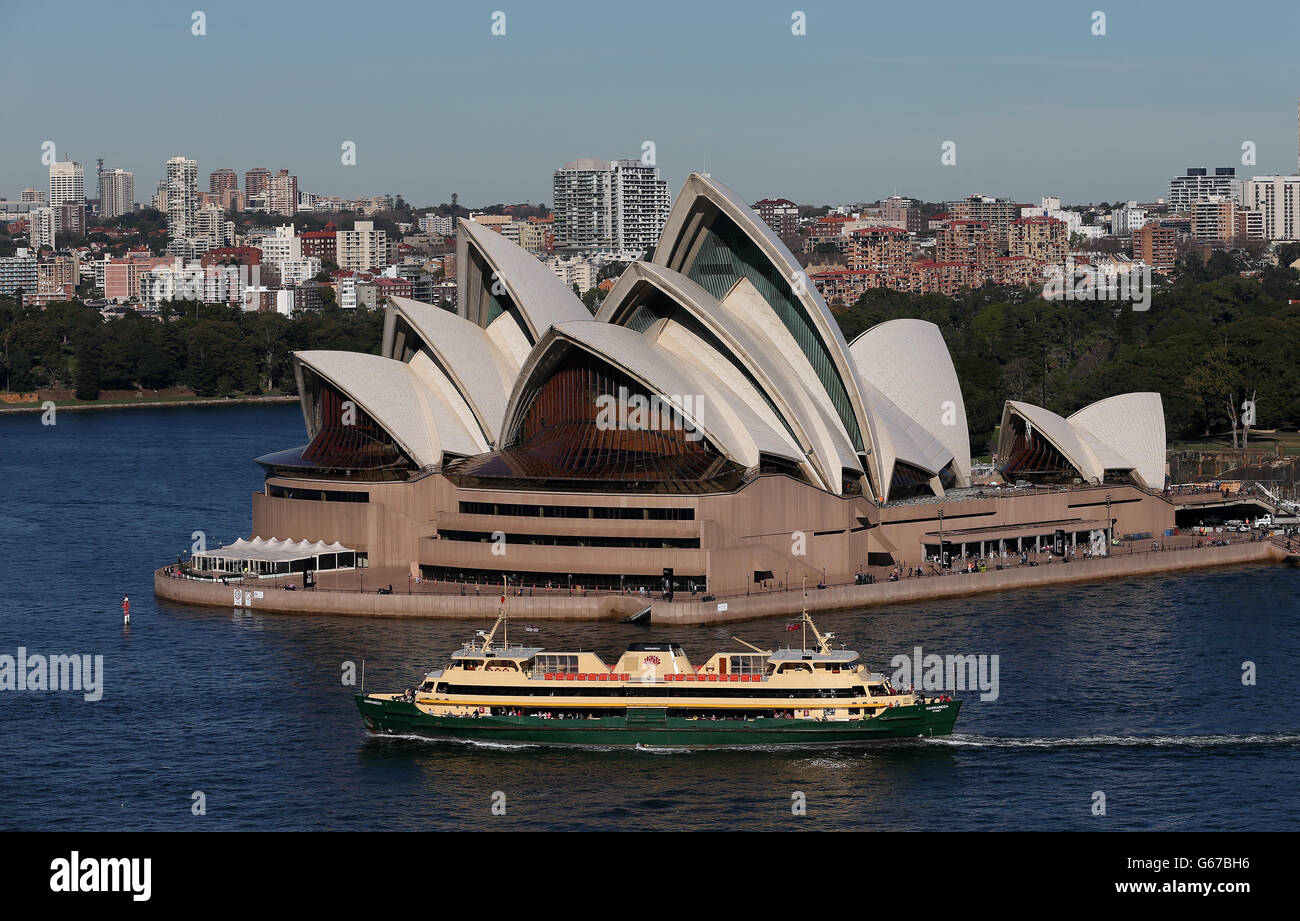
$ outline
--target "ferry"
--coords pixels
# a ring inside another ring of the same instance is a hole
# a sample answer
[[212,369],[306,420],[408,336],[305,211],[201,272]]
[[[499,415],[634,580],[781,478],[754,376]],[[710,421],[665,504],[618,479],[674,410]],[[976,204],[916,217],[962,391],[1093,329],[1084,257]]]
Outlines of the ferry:
[[821,634],[805,609],[800,621],[802,647],[764,650],[735,638],[744,650],[717,652],[697,668],[677,643],[632,643],[612,667],[591,652],[551,652],[539,647],[509,644],[505,600],[493,630],[480,632],[451,656],[449,664],[428,672],[418,686],[399,693],[359,693],[355,698],[367,729],[376,734],[413,735],[443,740],[601,747],[702,748],[783,745],[843,745],[950,734],[962,702],[947,695],[928,696],[893,687],[887,676],[867,670],[853,650],[831,648],[834,634]]

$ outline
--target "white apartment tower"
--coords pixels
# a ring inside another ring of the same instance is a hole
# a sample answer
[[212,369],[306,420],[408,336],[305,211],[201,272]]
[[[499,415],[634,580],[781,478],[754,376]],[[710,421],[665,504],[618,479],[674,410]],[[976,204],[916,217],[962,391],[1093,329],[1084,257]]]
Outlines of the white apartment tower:
[[1170,179],[1169,210],[1174,213],[1189,213],[1194,202],[1219,197],[1241,201],[1241,182],[1235,177],[1235,167],[1216,167],[1212,176],[1207,168],[1188,168],[1185,175]]
[[29,228],[28,232],[29,240],[29,247],[32,252],[38,253],[42,247],[47,246],[54,250],[56,244],[57,218],[60,209],[48,207],[40,207],[32,210],[27,215]]
[[198,207],[197,178],[197,161],[178,156],[166,161],[165,200],[169,234],[174,241],[191,238],[196,232],[195,220]]
[[100,172],[100,215],[105,218],[112,218],[133,212],[135,206],[133,173],[122,169],[113,169]]
[[387,263],[387,245],[386,232],[374,229],[373,221],[356,221],[351,231],[340,230],[336,232],[336,260],[341,270],[353,272],[381,268]]
[[[49,169],[49,183],[50,189],[49,206],[55,210],[56,229],[60,229],[62,209],[63,205],[72,205],[80,209],[83,215],[85,206],[84,170],[81,164],[67,160],[53,162]],[[79,228],[69,228],[76,232],[84,231],[84,219]]]
[[1300,240],[1300,175],[1286,176],[1258,176],[1242,183],[1242,206],[1262,214],[1264,239],[1291,241]]
[[553,174],[553,206],[555,217],[555,242],[557,246],[607,249],[619,252],[647,252],[655,246],[668,215],[670,200],[666,182],[660,178],[657,168],[636,159],[608,161],[585,158],[565,164]]

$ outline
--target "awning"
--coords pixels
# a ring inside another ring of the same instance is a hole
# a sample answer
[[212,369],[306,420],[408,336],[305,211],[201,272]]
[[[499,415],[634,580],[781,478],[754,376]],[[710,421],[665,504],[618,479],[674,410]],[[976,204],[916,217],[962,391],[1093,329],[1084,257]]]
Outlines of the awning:
[[194,557],[205,557],[264,562],[288,562],[330,554],[356,552],[336,542],[326,543],[322,541],[312,542],[305,541],[279,540],[274,537],[268,540],[257,538],[250,540],[240,539],[229,545],[213,550],[208,550],[195,553]]

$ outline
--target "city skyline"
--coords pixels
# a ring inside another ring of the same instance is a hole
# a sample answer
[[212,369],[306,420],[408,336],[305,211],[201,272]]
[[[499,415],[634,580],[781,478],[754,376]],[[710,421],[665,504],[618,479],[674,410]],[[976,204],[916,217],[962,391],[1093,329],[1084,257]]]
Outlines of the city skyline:
[[[16,129],[0,140],[0,171],[6,196],[43,185],[42,143],[53,140],[57,157],[134,171],[138,194],[154,186],[171,156],[196,159],[201,177],[215,169],[288,168],[304,191],[347,197],[393,193],[421,206],[459,199],[476,204],[549,201],[551,170],[578,157],[638,158],[649,140],[664,179],[676,190],[693,169],[724,174],[746,199],[779,196],[814,205],[869,201],[899,193],[939,201],[977,192],[1028,201],[1053,194],[1071,203],[1164,198],[1169,177],[1192,165],[1234,166],[1242,176],[1296,171],[1296,98],[1300,75],[1285,40],[1297,15],[1279,3],[1258,3],[1239,15],[1277,24],[1246,44],[1227,45],[1181,3],[1108,11],[1105,35],[1094,35],[1091,10],[1044,10],[1020,3],[995,11],[941,3],[941,16],[905,10],[834,9],[805,5],[807,35],[793,35],[789,4],[706,10],[672,2],[653,18],[589,3],[505,10],[505,35],[491,34],[498,2],[464,9],[413,9],[372,48],[346,46],[346,56],[291,49],[328,49],[338,36],[376,34],[369,10],[337,5],[319,16],[232,2],[204,10],[204,35],[192,35],[191,10],[161,14],[138,3],[82,10],[63,65],[49,70],[42,97],[11,97],[5,106]],[[145,116],[124,133],[113,94],[88,96],[106,80],[144,90]],[[321,75],[296,94],[292,110],[258,103],[287,74],[309,67]],[[6,8],[0,15],[8,34],[35,34],[49,27],[50,14],[36,8]],[[119,32],[149,52],[102,60],[88,44]],[[369,90],[376,74],[392,87],[385,104]],[[214,118],[214,104],[237,107],[239,130],[231,131],[230,113]],[[940,164],[942,142],[956,142],[956,166]],[[43,103],[53,95],[81,101],[75,111]],[[356,166],[341,163],[343,142],[356,143]],[[36,65],[35,50],[17,47],[15,63]],[[1245,141],[1256,144],[1256,165],[1240,162]],[[553,104],[576,96],[580,115]],[[186,79],[160,82],[156,74],[171,69]],[[678,60],[705,61],[703,67],[676,68]]]

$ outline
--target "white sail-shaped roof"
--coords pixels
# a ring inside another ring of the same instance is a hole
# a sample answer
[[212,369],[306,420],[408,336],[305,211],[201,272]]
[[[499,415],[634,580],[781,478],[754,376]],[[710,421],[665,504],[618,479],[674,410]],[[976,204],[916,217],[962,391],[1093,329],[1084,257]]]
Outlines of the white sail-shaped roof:
[[648,336],[624,327],[592,321],[557,324],[536,348],[518,382],[506,413],[505,441],[527,410],[527,399],[541,382],[533,377],[544,373],[550,353],[561,345],[578,346],[640,382],[649,393],[666,399],[685,398],[680,414],[726,457],[746,468],[757,467],[761,451],[799,462],[801,454],[791,441],[763,422],[742,397],[727,388],[719,378],[686,362],[655,342],[655,335]]
[[1075,469],[1083,480],[1090,482],[1101,482],[1105,469],[1093,450],[1067,420],[1045,408],[1018,401],[1007,401],[1004,408],[1003,421],[1003,432],[1009,431],[1010,414],[1018,415],[1038,434],[1047,440]]
[[[891,432],[901,423],[904,430],[912,433],[913,446],[902,446],[895,434],[896,450],[927,459],[922,465],[909,458],[902,458],[935,474],[951,460],[959,486],[969,482],[971,463],[967,420],[961,389],[951,357],[939,327],[932,323],[914,319],[898,319],[876,325],[859,335],[849,347],[863,388],[873,388],[887,399],[888,405],[868,393],[866,403],[892,417],[897,411],[903,419],[891,420]],[[943,451],[936,451],[933,443],[941,444]]]
[[[400,315],[409,323],[432,353],[432,357],[469,407],[488,442],[494,443],[498,439],[507,401],[518,369],[499,349],[483,328],[445,309],[406,298],[391,298],[393,310],[389,317]],[[395,351],[398,337],[391,322],[386,325],[384,353],[394,358],[401,358]]]
[[1119,395],[1096,402],[1065,418],[1041,407],[1009,400],[1004,407],[1003,420],[1004,439],[1008,437],[1010,417],[1014,414],[1022,419],[1062,454],[1085,481],[1101,482],[1108,472],[1130,473],[1141,486],[1155,490],[1163,489],[1165,478],[1165,428],[1162,399],[1159,393],[1141,392]]
[[[872,450],[878,420],[872,418],[858,384],[857,374],[838,323],[802,268],[775,233],[735,193],[703,174],[690,174],[670,211],[652,262],[697,279],[707,288],[712,281],[729,285],[737,279],[751,281],[732,271],[736,266],[697,265],[709,231],[722,221],[738,230],[768,266],[751,266],[745,271],[760,279],[769,294],[754,290],[775,321],[787,327],[798,350],[815,362],[814,373],[823,398],[844,427],[854,450],[866,454],[879,488],[886,494],[889,486],[878,452]],[[775,310],[773,303],[793,304],[790,312]],[[726,302],[725,291],[709,289],[721,301]]]
[[1131,469],[1140,483],[1150,489],[1163,489],[1165,480],[1166,432],[1161,394],[1153,392],[1135,392],[1114,396],[1094,403],[1069,416],[1068,421],[1092,447],[1107,469]]
[[459,313],[484,328],[499,318],[472,314],[479,309],[469,290],[477,273],[472,271],[469,258],[471,249],[483,256],[491,272],[477,282],[486,287],[497,286],[508,295],[517,310],[530,345],[535,344],[550,327],[561,322],[590,319],[591,315],[580,299],[543,263],[534,255],[485,225],[461,219],[458,224],[457,271]]
[[[775,428],[787,430],[805,455],[803,466],[811,481],[836,494],[840,490],[842,461],[857,469],[858,461],[837,418],[823,418],[816,401],[826,399],[819,387],[810,394],[786,357],[770,340],[751,324],[752,315],[742,310],[731,312],[701,286],[685,276],[652,263],[634,262],[624,271],[595,316],[597,321],[624,325],[645,319],[636,315],[647,287],[662,293],[702,331],[698,337],[691,332],[689,340],[678,338],[669,341],[661,334],[657,341],[689,362],[714,368],[716,373],[727,378],[729,389],[746,397],[755,411]],[[840,438],[831,438],[832,429]]]
[[440,394],[407,363],[379,356],[353,352],[314,350],[294,353],[295,362],[309,368],[342,392],[389,434],[402,450],[421,468],[441,464],[444,451],[462,455],[474,455],[487,449],[480,438],[466,426],[463,416],[448,400],[446,394]]

